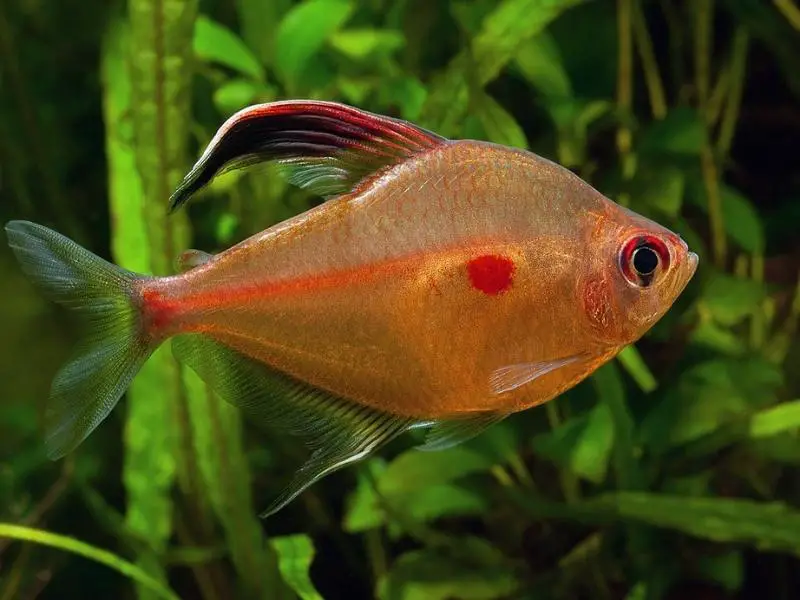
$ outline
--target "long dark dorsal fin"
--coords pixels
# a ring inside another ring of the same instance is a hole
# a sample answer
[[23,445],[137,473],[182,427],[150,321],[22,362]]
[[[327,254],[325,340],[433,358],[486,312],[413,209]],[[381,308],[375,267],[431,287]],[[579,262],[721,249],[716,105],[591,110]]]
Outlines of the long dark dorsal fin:
[[385,167],[396,164],[414,154],[428,150],[446,142],[444,138],[402,120],[378,115],[338,103],[310,101],[284,101],[251,106],[236,113],[222,125],[201,156],[170,198],[170,211],[174,210],[221,172],[261,162],[279,161],[293,166],[292,182],[323,196],[329,196],[349,191],[365,177]]

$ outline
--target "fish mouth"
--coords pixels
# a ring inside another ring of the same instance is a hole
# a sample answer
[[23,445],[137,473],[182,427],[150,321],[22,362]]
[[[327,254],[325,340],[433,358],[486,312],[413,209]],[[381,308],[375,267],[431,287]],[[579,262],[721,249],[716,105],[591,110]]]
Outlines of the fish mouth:
[[699,263],[699,258],[697,254],[693,252],[688,252],[687,259],[687,263],[690,272],[689,277],[690,279],[695,273]]

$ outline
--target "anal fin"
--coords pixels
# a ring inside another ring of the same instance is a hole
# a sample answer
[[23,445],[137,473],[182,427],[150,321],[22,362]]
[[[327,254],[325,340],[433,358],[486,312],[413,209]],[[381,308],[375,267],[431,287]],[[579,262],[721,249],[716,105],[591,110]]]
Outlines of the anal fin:
[[412,419],[391,415],[335,396],[279,372],[203,335],[193,334],[179,336],[173,339],[173,351],[177,358],[192,369],[224,399],[258,421],[287,431],[305,438],[312,451],[310,458],[297,472],[293,480],[261,515],[262,519],[277,512],[318,480],[339,469],[367,457],[378,448],[418,424]]
[[504,419],[508,414],[499,412],[481,412],[473,415],[446,420],[431,422],[424,442],[416,448],[425,451],[439,451],[463,443],[475,437],[492,425]]

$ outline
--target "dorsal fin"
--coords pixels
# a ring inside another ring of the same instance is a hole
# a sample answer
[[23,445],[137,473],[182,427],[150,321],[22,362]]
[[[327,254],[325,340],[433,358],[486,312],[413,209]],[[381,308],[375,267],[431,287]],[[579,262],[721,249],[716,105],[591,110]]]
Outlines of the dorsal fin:
[[220,128],[201,156],[170,198],[170,211],[174,210],[221,172],[259,162],[278,161],[289,164],[293,169],[292,182],[326,197],[351,190],[365,177],[385,167],[396,164],[413,155],[446,143],[446,139],[402,120],[378,115],[338,103],[318,101],[282,101],[248,107],[231,116]]

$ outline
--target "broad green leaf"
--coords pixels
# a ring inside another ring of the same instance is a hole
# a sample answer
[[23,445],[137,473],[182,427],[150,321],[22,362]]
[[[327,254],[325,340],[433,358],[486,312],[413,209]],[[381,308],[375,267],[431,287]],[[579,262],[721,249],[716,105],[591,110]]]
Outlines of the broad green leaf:
[[427,487],[455,480],[466,475],[487,470],[493,466],[493,462],[465,445],[461,445],[434,452],[425,452],[414,449],[408,451],[395,458],[381,475],[378,481],[379,491],[390,497],[398,496],[418,491]]
[[745,341],[739,336],[730,330],[710,320],[705,320],[692,330],[689,338],[692,343],[706,347],[727,355],[734,356],[740,356],[744,354],[747,349]]
[[753,253],[763,253],[765,248],[765,238],[764,227],[758,213],[750,201],[734,189],[724,184],[720,188],[723,218],[728,235],[744,250]]
[[427,88],[419,79],[409,76],[390,80],[381,85],[377,92],[380,105],[387,106],[398,105],[400,109],[400,116],[404,119],[411,121],[417,121],[428,94]]
[[377,597],[381,600],[451,600],[457,598],[461,600],[493,600],[507,597],[518,588],[520,584],[511,568],[501,565],[482,566],[460,561],[454,558],[427,550],[416,550],[403,555],[393,564],[390,572],[379,582]]
[[559,465],[569,469],[575,474],[599,485],[605,479],[614,439],[614,429],[610,411],[607,405],[598,403],[588,415],[571,419],[553,431],[533,437],[532,447],[535,452],[554,461]]
[[239,225],[239,220],[234,214],[226,212],[220,216],[216,224],[216,238],[219,243],[225,245],[230,243]]
[[276,32],[274,57],[275,67],[285,82],[295,85],[311,60],[333,33],[346,23],[354,9],[353,3],[347,0],[306,0],[296,5],[285,14]]
[[200,15],[195,22],[193,44],[193,48],[197,57],[203,60],[220,64],[258,80],[263,79],[263,69],[258,60],[244,42],[236,34],[226,27],[204,15]]
[[154,578],[137,566],[110,552],[69,537],[37,529],[12,524],[0,523],[0,539],[5,537],[55,548],[87,558],[115,570],[134,581],[158,597],[168,600],[178,600],[178,596],[164,584]]
[[278,558],[278,567],[284,580],[295,593],[303,600],[323,600],[322,596],[316,590],[310,578],[309,570],[314,557],[314,548],[310,537],[304,534],[297,534],[270,539],[270,545],[276,553]]
[[478,81],[483,84],[491,81],[510,60],[516,56],[524,43],[541,32],[549,23],[570,7],[580,4],[581,0],[504,0],[485,18],[480,31],[473,42],[472,55]]
[[230,115],[243,108],[254,103],[258,92],[258,87],[253,81],[245,79],[233,79],[224,83],[215,90],[213,96],[214,104],[223,115]]
[[420,521],[432,520],[446,515],[465,514],[474,514],[485,508],[485,500],[472,492],[450,483],[467,475],[488,470],[499,461],[491,452],[483,452],[466,444],[435,452],[424,452],[412,449],[400,455],[387,466],[382,461],[372,460],[367,465],[378,488],[377,493],[365,472],[360,473],[358,487],[349,502],[344,525],[348,531],[360,531],[378,526],[392,519],[385,512],[400,511],[404,517]]
[[480,94],[480,96],[473,98],[475,113],[487,135],[489,141],[513,147],[525,149],[528,145],[526,137],[521,127],[510,113],[488,94]]
[[707,138],[705,126],[699,114],[694,110],[682,107],[671,110],[664,119],[652,121],[641,134],[638,143],[638,149],[644,153],[655,154],[671,154],[678,155],[699,156]]
[[648,168],[639,168],[633,182],[632,193],[636,206],[642,205],[652,209],[661,214],[672,217],[677,216],[681,209],[685,190],[686,179],[682,170],[674,166],[658,164]]
[[273,58],[275,32],[279,24],[281,15],[285,13],[292,4],[294,0],[236,0],[236,5],[241,36],[257,57],[261,64],[272,66]]
[[747,500],[706,497],[686,497],[637,492],[617,492],[586,502],[587,506],[600,511],[607,511],[620,519],[637,521],[659,527],[673,529],[692,536],[721,543],[745,543],[764,551],[788,552],[800,556],[800,513],[779,502],[764,503]]
[[363,103],[376,86],[374,79],[342,76],[337,79],[337,86],[345,100],[352,104],[359,105]]
[[[366,486],[357,490],[346,514],[343,526],[346,531],[351,532],[365,531],[393,522],[393,512],[399,512],[404,519],[411,519],[416,522],[427,522],[443,517],[478,515],[489,509],[488,501],[478,493],[449,483],[428,486],[412,493],[379,496],[369,482]],[[402,522],[395,525],[401,526]]]
[[635,346],[629,344],[618,354],[617,358],[623,367],[636,382],[642,391],[649,393],[655,390],[657,386],[656,380],[652,373]]
[[552,36],[545,31],[523,43],[516,55],[516,65],[525,78],[544,96],[558,101],[562,101],[572,96],[572,89],[568,74],[563,66],[557,46]]
[[741,588],[744,580],[744,563],[741,551],[730,551],[720,554],[709,554],[700,557],[696,567],[698,572],[708,580],[718,583],[730,592],[735,592]]
[[741,360],[711,360],[697,365],[682,374],[674,386],[670,388],[643,421],[640,432],[643,440],[656,452],[696,440],[736,423],[750,414],[756,408],[774,401],[774,394],[781,382],[780,373],[774,365],[750,358]]
[[800,429],[800,400],[794,400],[794,401],[782,403],[764,410],[758,412],[751,418],[748,429],[748,435],[754,439],[774,436],[787,431]]
[[363,61],[367,59],[381,58],[391,54],[402,47],[405,41],[402,32],[398,31],[371,29],[350,29],[336,32],[331,36],[329,42],[332,47],[343,54],[354,60]]
[[747,443],[747,449],[755,456],[766,461],[773,461],[780,464],[795,466],[800,465],[800,439],[795,432],[785,432],[761,438],[756,438]]
[[464,51],[457,56],[435,82],[423,112],[423,120],[446,135],[451,135],[468,110],[468,82],[473,82],[482,87],[495,78],[507,63],[515,57],[524,43],[539,33],[563,12],[582,0],[503,0],[484,19],[479,32],[472,41],[469,52]]
[[720,273],[715,273],[708,278],[702,294],[702,303],[714,320],[721,325],[730,326],[736,325],[756,310],[765,296],[765,290],[761,284],[753,280],[738,278]]

